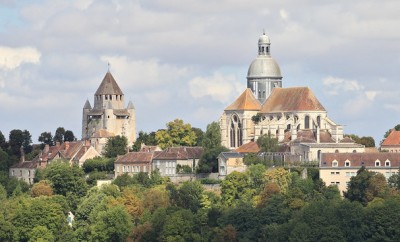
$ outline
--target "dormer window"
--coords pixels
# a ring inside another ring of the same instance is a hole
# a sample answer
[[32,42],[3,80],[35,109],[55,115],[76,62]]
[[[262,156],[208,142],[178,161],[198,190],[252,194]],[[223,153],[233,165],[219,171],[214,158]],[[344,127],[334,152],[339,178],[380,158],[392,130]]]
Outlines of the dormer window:
[[390,167],[390,161],[386,160],[388,161],[385,161],[385,165],[386,167]]
[[332,167],[338,167],[338,162],[336,160],[332,162]]
[[380,166],[380,161],[375,161],[375,166],[378,167]]
[[345,167],[350,167],[350,161],[346,161],[345,163]]

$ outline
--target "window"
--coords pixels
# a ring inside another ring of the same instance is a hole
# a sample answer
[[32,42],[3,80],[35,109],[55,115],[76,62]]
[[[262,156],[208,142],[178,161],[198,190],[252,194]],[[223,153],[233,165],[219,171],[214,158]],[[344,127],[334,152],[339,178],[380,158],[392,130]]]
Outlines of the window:
[[305,122],[304,120],[305,124],[305,129],[309,129],[310,127],[310,118],[307,114],[305,117]]
[[380,161],[375,161],[375,166],[377,166],[375,167],[380,166]]
[[385,166],[390,166],[390,161],[385,161]]
[[337,161],[333,161],[332,163],[332,167],[338,167],[338,162]]
[[336,172],[336,175],[339,175],[340,173],[341,172]]
[[345,163],[345,167],[350,167],[350,161],[346,161]]
[[335,174],[335,172],[331,172],[331,174]]

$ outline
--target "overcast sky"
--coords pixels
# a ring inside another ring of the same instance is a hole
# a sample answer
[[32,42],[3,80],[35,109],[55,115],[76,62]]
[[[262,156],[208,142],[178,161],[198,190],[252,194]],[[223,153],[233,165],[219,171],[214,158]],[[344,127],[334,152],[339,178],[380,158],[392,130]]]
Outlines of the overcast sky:
[[73,131],[77,137],[81,138],[82,109],[87,98],[93,106],[94,94],[108,69],[107,62],[111,64],[110,70],[125,95],[126,105],[130,99],[135,104],[137,119],[137,131],[155,131],[164,127],[167,122],[177,118],[204,130],[207,124],[218,120],[223,111],[246,87],[246,77],[249,64],[257,55],[257,40],[264,30],[271,40],[271,54],[279,63],[283,77],[283,87],[309,86],[327,111],[330,118],[337,123],[345,126],[345,133],[363,136],[373,136],[378,144],[385,132],[400,122],[400,1],[371,1],[365,0],[343,1],[322,1],[300,0],[295,1],[239,0],[172,0],[94,1],[90,0],[64,1],[45,0],[41,1],[22,1],[0,0],[0,129],[7,138],[11,129],[26,129],[31,132],[33,142],[37,143],[38,136],[45,131],[54,132],[60,126]]

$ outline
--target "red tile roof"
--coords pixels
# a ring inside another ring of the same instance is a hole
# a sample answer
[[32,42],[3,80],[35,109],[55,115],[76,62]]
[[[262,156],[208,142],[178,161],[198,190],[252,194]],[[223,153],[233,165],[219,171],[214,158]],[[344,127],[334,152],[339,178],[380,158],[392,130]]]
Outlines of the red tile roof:
[[115,162],[116,163],[149,163],[151,162],[153,157],[153,153],[145,152],[131,152],[121,156],[119,156]]
[[195,159],[199,159],[201,156],[204,150],[202,147],[171,147],[162,151],[155,153],[153,160],[180,160]]
[[263,105],[262,104],[261,113],[277,112],[294,111],[325,111],[325,109],[318,100],[313,93],[308,87],[293,87],[291,88],[274,88],[271,94]]
[[227,110],[251,110],[258,111],[261,109],[261,105],[259,101],[255,98],[251,90],[252,89],[247,88],[231,105],[224,109]]
[[386,145],[391,146],[396,145],[400,145],[400,131],[392,130],[388,137],[385,139],[381,145],[384,146]]
[[257,143],[253,141],[244,144],[236,149],[235,151],[241,153],[257,153],[261,150],[260,149]]
[[345,161],[348,160],[351,162],[350,167],[359,167],[363,166],[368,167],[375,167],[375,161],[379,160],[381,163],[381,167],[385,167],[384,161],[389,160],[391,167],[400,167],[400,153],[394,153],[382,152],[380,153],[321,153],[321,167],[332,167],[332,163],[334,160],[338,161],[338,167],[345,167]]

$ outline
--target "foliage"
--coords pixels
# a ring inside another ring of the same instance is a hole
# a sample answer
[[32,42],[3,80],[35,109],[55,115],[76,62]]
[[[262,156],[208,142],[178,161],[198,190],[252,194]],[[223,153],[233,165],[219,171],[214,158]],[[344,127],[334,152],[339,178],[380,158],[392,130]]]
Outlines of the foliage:
[[249,153],[245,154],[245,155],[243,159],[244,164],[248,165],[247,166],[259,164],[263,164],[264,163],[262,158],[259,157],[257,153]]
[[209,124],[208,123],[205,134],[204,135],[202,143],[203,148],[207,149],[211,149],[217,147],[221,145],[221,133],[219,124],[217,122],[213,122]]
[[32,148],[31,142],[32,143],[30,132],[26,130],[23,131],[18,129],[15,129],[10,131],[9,140],[10,151],[12,155],[19,157],[21,156],[21,146],[23,149],[25,154],[31,153]]
[[203,184],[220,184],[221,182],[221,180],[209,178],[202,178],[204,179],[200,179],[200,183]]
[[191,167],[187,165],[182,165],[178,164],[176,167],[176,172],[178,173],[182,173],[186,174],[188,173],[192,173],[193,171]]
[[79,199],[85,195],[87,191],[88,187],[84,178],[83,177],[84,173],[82,169],[75,165],[71,166],[66,162],[61,161],[57,162],[53,162],[44,168],[42,173],[43,179],[49,180],[52,184],[53,192],[67,197],[70,204],[71,208],[75,209],[78,203],[79,203]]
[[34,184],[31,189],[31,196],[34,197],[47,196],[51,196],[53,195],[53,191],[50,182],[46,180],[42,180],[39,182]]
[[251,117],[251,120],[255,123],[253,124],[258,124],[262,119],[262,114],[261,113],[257,113],[257,114]]
[[65,130],[63,127],[58,127],[56,130],[55,134],[53,138],[54,143],[60,142],[58,143],[63,143],[64,140]]
[[351,135],[346,135],[348,136],[355,141],[355,143],[361,144],[366,146],[364,147],[375,147],[375,142],[374,138],[370,136],[366,136],[360,137],[354,134],[349,134]]
[[278,140],[277,138],[273,138],[270,133],[262,135],[257,139],[257,143],[259,147],[261,152],[277,152],[279,149]]
[[288,190],[289,186],[291,182],[291,175],[288,171],[281,167],[276,168],[272,169],[266,171],[265,176],[266,183],[276,183],[279,187],[280,191],[284,194],[286,194]]
[[82,168],[83,169],[85,173],[90,173],[94,171],[98,171],[113,172],[114,170],[114,159],[101,157],[95,157],[91,159],[88,159],[83,163]]
[[225,152],[229,150],[227,148],[220,145],[218,147],[212,148],[206,148],[203,153],[200,159],[198,167],[196,171],[198,173],[205,173],[218,172],[218,156],[221,152]]
[[388,192],[388,186],[386,182],[384,177],[380,174],[376,174],[365,169],[365,167],[362,167],[357,171],[357,175],[351,178],[346,192],[344,192],[344,196],[351,201],[357,201],[361,203],[365,206],[376,197],[380,197],[383,198],[387,196]]
[[42,145],[42,149],[46,143],[47,144],[51,146],[54,144],[53,141],[53,137],[51,133],[52,132],[42,132],[39,137],[38,140]]
[[103,155],[108,158],[113,158],[119,156],[117,155],[122,155],[126,154],[128,142],[126,137],[117,135],[117,136],[109,138],[104,148]]
[[76,137],[75,137],[73,132],[70,130],[66,130],[64,134],[64,141],[68,141],[71,142],[76,140]]
[[194,182],[184,182],[178,189],[175,185],[171,184],[168,184],[166,188],[168,190],[172,204],[185,209],[189,209],[193,212],[196,212],[201,207],[200,200],[202,196],[204,190],[200,183],[201,182],[196,181]]
[[155,135],[156,140],[159,146],[163,149],[174,146],[194,146],[196,143],[197,137],[190,124],[186,124],[180,119],[175,119],[175,120],[167,123],[167,129],[158,130]]
[[117,185],[122,191],[122,187],[123,188],[136,183],[135,179],[127,173],[125,173],[121,175],[116,177],[113,181],[113,182],[111,183]]
[[103,180],[107,179],[107,176],[105,172],[99,171],[94,171],[90,173],[86,181],[89,186],[95,186],[97,184],[97,180]]
[[251,192],[249,188],[249,181],[248,176],[244,173],[242,173],[234,171],[225,177],[225,178],[221,183],[221,196],[223,201],[225,205],[230,206],[231,206],[238,203],[244,198],[245,198],[246,192]]
[[132,147],[132,151],[136,152],[140,151],[142,143],[143,144],[151,146],[157,145],[157,142],[155,138],[155,132],[147,133],[143,131],[140,131],[136,140]]
[[194,146],[202,146],[204,137],[204,133],[205,134],[200,128],[192,127],[192,130],[195,134],[197,138],[196,139],[196,144],[195,142]]
[[4,171],[8,172],[9,168],[9,157],[7,153],[8,152],[3,151],[3,150],[0,146],[0,171]]
[[397,124],[394,128],[390,129],[389,130],[385,132],[384,137],[385,138],[387,138],[391,132],[392,130],[399,131],[400,131],[400,124]]

